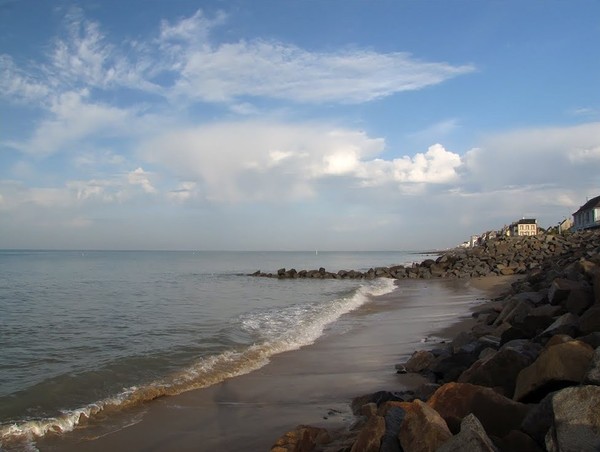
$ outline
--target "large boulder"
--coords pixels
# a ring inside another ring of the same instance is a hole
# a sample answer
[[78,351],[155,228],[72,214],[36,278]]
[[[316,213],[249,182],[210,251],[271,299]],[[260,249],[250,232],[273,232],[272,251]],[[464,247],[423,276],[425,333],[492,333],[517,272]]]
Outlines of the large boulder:
[[391,406],[385,406],[385,404],[379,409],[383,411],[383,414],[385,422],[385,432],[381,440],[379,452],[401,452],[399,437],[400,428],[405,416],[405,411],[401,407],[393,405],[401,402],[387,402]]
[[548,338],[557,335],[561,334],[565,334],[573,337],[577,336],[579,330],[578,325],[579,320],[578,316],[569,312],[570,313],[566,313],[559,317],[539,335],[543,338]]
[[480,421],[488,434],[502,437],[512,430],[518,428],[529,410],[528,406],[505,397],[490,388],[466,383],[447,383],[438,389],[428,401],[427,404],[436,410],[446,421],[452,431],[458,432],[460,421],[472,412]]
[[553,425],[546,436],[546,447],[548,451],[565,452],[588,451],[600,451],[600,386],[580,386],[565,389],[558,392],[552,397],[552,402],[554,417]]
[[591,361],[590,366],[584,378],[584,383],[587,384],[600,385],[600,347],[596,348]]
[[509,398],[513,396],[517,377],[520,371],[534,362],[541,350],[541,345],[525,340],[517,340],[506,343],[501,349],[491,355],[477,361],[459,377],[458,382],[467,383],[494,388]]
[[497,449],[487,434],[477,417],[471,414],[462,419],[459,433],[439,447],[436,452],[461,452],[465,451],[474,452],[497,452]]
[[331,437],[326,429],[304,425],[300,425],[295,429],[286,433],[278,439],[271,449],[271,452],[313,452],[317,446],[327,444],[331,441]]
[[581,383],[588,369],[594,351],[589,345],[577,340],[573,340],[545,348],[535,362],[521,371],[518,375],[513,400],[527,402],[538,402],[550,392],[559,388]]
[[552,404],[552,398],[555,393],[549,393],[540,403],[533,405],[531,409],[521,424],[521,430],[529,435],[541,447],[545,447],[545,437],[552,425],[554,416]]
[[576,315],[580,315],[588,309],[594,302],[594,297],[591,287],[581,287],[571,291],[563,304],[567,310],[571,313]]
[[361,430],[350,452],[379,452],[382,438],[385,434],[386,424],[384,418],[380,416],[374,415],[369,418],[365,426]]
[[551,305],[555,305],[562,304],[568,297],[572,290],[580,289],[586,286],[588,286],[582,282],[561,278],[556,278],[552,283],[548,292],[548,299]]
[[600,304],[596,304],[580,315],[578,326],[583,336],[589,334],[596,332],[600,332]]
[[361,396],[355,397],[351,402],[351,407],[353,414],[358,415],[363,405],[371,403],[375,403],[378,407],[386,402],[391,401],[406,401],[406,395],[402,393],[397,392],[383,391],[377,391],[377,392]]
[[452,435],[444,419],[432,408],[427,404],[419,400],[403,403],[402,407],[405,411],[405,417],[401,425],[399,436],[400,443],[403,450],[414,452],[428,452],[435,451],[447,441]]
[[428,368],[432,364],[436,357],[429,351],[423,350],[418,350],[420,351],[415,351],[408,361],[405,363],[404,367],[407,372],[412,372],[417,373],[422,371]]

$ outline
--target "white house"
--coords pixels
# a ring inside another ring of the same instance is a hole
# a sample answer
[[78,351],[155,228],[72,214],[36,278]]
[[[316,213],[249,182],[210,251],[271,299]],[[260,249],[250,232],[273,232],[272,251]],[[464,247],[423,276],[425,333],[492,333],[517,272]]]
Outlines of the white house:
[[524,218],[520,220],[511,224],[509,228],[510,234],[512,236],[524,236],[537,235],[538,230],[537,223],[537,219],[526,219]]
[[590,199],[573,214],[573,230],[576,231],[596,228],[600,228],[600,196]]

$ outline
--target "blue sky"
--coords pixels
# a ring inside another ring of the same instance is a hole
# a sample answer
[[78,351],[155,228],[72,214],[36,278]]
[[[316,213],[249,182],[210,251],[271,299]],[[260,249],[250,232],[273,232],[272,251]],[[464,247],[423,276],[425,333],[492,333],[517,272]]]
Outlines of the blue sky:
[[500,227],[524,217],[535,217],[543,228],[557,224],[600,190],[600,3],[596,1],[358,1],[354,0],[302,1],[199,1],[174,0],[84,1],[0,0],[0,248],[304,250],[398,250],[451,247],[477,233]]

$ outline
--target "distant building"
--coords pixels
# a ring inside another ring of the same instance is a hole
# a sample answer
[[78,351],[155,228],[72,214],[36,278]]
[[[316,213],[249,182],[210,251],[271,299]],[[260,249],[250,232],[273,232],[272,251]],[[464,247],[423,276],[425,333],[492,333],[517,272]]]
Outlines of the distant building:
[[573,220],[569,218],[565,218],[564,220],[558,223],[558,232],[561,233],[567,231],[572,228],[573,224]]
[[600,228],[600,196],[590,199],[573,214],[573,230],[576,231],[588,229]]
[[513,223],[509,226],[509,230],[510,236],[528,236],[537,235],[538,230],[537,221],[536,219],[527,219],[523,218],[523,219]]

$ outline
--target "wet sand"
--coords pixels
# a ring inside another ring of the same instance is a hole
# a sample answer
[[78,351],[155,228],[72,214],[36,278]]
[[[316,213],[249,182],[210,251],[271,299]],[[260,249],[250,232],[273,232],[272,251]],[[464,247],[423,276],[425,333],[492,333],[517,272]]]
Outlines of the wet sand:
[[415,349],[433,347],[436,342],[454,337],[457,333],[470,327],[472,310],[485,300],[497,297],[515,279],[500,277],[491,277],[468,280],[401,280],[396,291],[374,300],[340,319],[317,342],[304,348],[275,356],[268,365],[249,374],[236,377],[210,387],[156,400],[143,406],[118,413],[107,413],[107,417],[60,436],[49,436],[37,442],[40,451],[111,451],[267,451],[282,434],[300,424],[337,428],[347,427],[354,420],[348,403],[354,397],[379,390],[397,391],[416,387],[421,381],[419,376],[396,374],[394,365],[406,360]]

